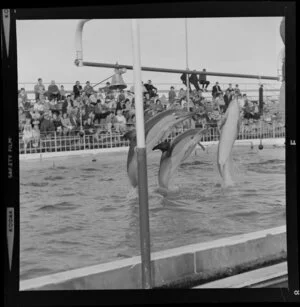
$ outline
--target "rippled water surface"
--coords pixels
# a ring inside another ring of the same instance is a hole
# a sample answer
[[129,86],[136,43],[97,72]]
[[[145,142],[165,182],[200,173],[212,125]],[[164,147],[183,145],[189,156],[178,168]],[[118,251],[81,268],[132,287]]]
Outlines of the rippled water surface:
[[[55,158],[30,161],[20,161],[21,223],[20,260],[21,280],[27,279],[89,265],[103,263],[132,256],[139,255],[139,230],[137,193],[129,186],[126,170],[127,152]],[[181,165],[172,181],[172,192],[167,195],[161,194],[157,187],[157,176],[160,157],[160,153],[154,151],[148,158],[148,173],[151,238],[152,252],[187,245],[279,226],[285,224],[285,148],[266,147],[262,150],[248,146],[235,146],[233,155],[235,179],[237,183],[236,187],[223,189],[216,164],[217,146],[210,146],[205,152],[200,149]]]

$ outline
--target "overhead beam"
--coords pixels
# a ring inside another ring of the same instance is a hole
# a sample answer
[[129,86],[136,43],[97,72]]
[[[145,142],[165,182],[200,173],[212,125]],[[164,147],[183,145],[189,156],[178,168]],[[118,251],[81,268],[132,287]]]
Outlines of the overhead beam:
[[[228,73],[214,72],[210,72],[206,71],[204,75],[213,76],[225,77],[240,78],[258,79],[271,80],[275,80],[279,81],[279,78],[274,76],[255,75],[247,74]],[[92,62],[81,61],[76,59],[75,61],[75,65],[80,66],[100,67],[105,68],[125,68],[129,70],[133,70],[133,66],[129,65],[117,64],[112,64]],[[190,74],[194,73],[198,74],[202,74],[205,72],[201,71],[196,71],[181,69],[158,68],[156,67],[147,67],[143,66],[140,70],[147,71],[167,73],[181,74],[184,73]]]

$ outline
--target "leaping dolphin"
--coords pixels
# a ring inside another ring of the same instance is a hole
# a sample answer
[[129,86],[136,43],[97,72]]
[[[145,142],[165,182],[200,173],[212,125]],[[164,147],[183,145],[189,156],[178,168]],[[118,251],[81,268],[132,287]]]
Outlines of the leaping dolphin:
[[[195,112],[188,112],[181,109],[170,109],[159,113],[150,118],[145,124],[145,133],[146,153],[147,155],[151,152],[153,147],[162,139],[168,136],[170,128],[179,123],[193,116]],[[127,172],[131,185],[135,188],[138,184],[137,167],[136,144],[136,130],[132,130],[124,134],[124,138],[128,139],[130,142],[127,160]]]
[[220,138],[218,146],[217,163],[220,174],[224,181],[225,186],[230,186],[234,184],[230,172],[230,167],[232,160],[232,154],[231,156],[233,146],[236,139],[238,135],[240,127],[240,106],[238,98],[234,98],[230,103],[221,122],[220,127]]
[[203,136],[203,133],[205,133],[209,130],[200,128],[194,128],[196,129],[191,129],[184,132],[175,138],[172,142],[166,141],[159,144],[154,147],[153,150],[160,149],[162,152],[159,171],[158,176],[158,180],[160,188],[167,189],[169,188],[169,182],[172,177],[174,173],[182,162],[188,158],[198,144],[203,148],[204,148],[200,141]]

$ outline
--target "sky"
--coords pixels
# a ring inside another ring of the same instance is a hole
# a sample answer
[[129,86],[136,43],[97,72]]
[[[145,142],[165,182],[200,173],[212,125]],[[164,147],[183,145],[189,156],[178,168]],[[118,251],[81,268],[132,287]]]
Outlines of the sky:
[[[250,74],[259,74],[273,76],[277,76],[278,60],[279,54],[284,46],[279,33],[279,28],[282,17],[246,17],[241,18],[188,18],[188,65],[189,69],[201,70],[205,67],[207,71],[216,72]],[[40,76],[46,84],[55,79],[57,84],[75,83],[78,79],[83,85],[87,81],[97,83],[113,74],[113,69],[90,67],[78,67],[74,65],[75,55],[75,31],[79,20],[23,20],[17,22],[18,77],[20,87],[25,85],[27,90],[32,90],[33,86],[25,83],[36,83]],[[177,69],[186,69],[185,22],[184,18],[169,18],[167,19],[139,19],[140,34],[141,66]],[[131,26],[131,19],[94,19],[85,24],[83,34],[83,55],[84,61],[133,65]],[[180,75],[167,73],[147,72],[142,71],[142,81],[147,82],[150,78],[154,85],[165,83],[170,84],[157,86],[167,88],[173,83],[178,90],[180,81]],[[208,80],[212,82],[252,83],[259,82],[254,79],[239,79],[209,76]],[[133,72],[129,69],[123,76],[124,81],[128,84],[133,82]],[[64,85],[68,89],[72,85]]]

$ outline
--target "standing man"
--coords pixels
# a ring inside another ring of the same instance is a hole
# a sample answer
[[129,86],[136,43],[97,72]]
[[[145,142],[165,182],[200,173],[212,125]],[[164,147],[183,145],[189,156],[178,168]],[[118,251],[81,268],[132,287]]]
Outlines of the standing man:
[[207,87],[208,87],[210,83],[211,82],[207,81],[205,71],[206,73],[206,69],[203,69],[203,73],[199,74],[199,82],[201,86],[202,84],[202,88],[206,93],[207,91]]
[[81,95],[82,90],[82,86],[81,86],[79,81],[76,81],[75,85],[73,87],[74,99],[75,99]]
[[212,94],[213,98],[216,98],[217,94],[222,93],[221,87],[219,86],[219,82],[215,82],[217,83],[213,86],[212,90]]
[[94,90],[92,86],[91,87],[89,80],[88,82],[87,80],[86,85],[83,90],[88,98],[94,93]]
[[170,90],[168,94],[168,98],[169,104],[173,104],[174,103],[176,98],[176,94],[175,90],[173,86],[172,87],[171,85]]
[[46,92],[45,87],[43,84],[42,79],[43,78],[39,78],[38,81],[38,83],[34,86],[35,98],[36,101],[40,99],[42,95]]

